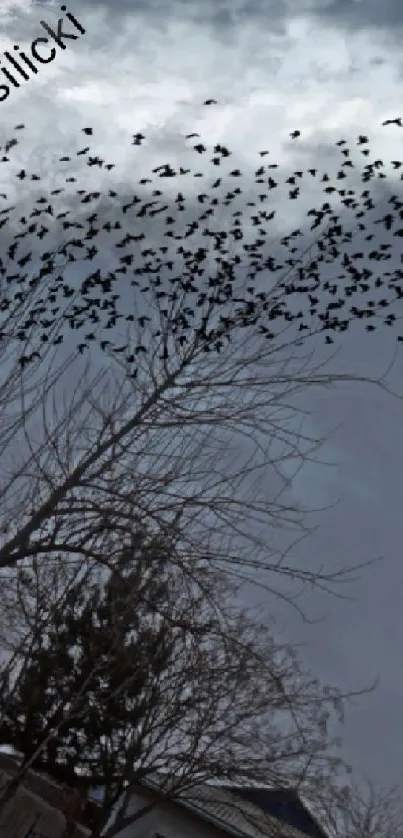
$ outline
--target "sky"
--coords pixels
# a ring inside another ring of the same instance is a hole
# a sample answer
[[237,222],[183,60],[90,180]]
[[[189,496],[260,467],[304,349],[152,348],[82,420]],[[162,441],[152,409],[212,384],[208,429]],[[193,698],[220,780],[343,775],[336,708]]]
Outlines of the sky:
[[[231,0],[170,0],[93,0],[79,3],[69,0],[68,7],[87,31],[33,77],[0,104],[0,145],[13,134],[13,126],[24,121],[27,129],[13,157],[16,167],[26,164],[28,147],[31,167],[42,171],[49,189],[59,184],[55,160],[76,146],[80,127],[92,125],[98,149],[117,165],[111,178],[129,191],[139,172],[129,137],[138,130],[151,137],[140,162],[145,168],[182,153],[179,136],[187,130],[199,131],[207,141],[227,143],[246,169],[259,148],[267,148],[285,170],[331,160],[333,142],[343,137],[353,141],[358,133],[371,135],[371,146],[382,158],[401,159],[401,135],[399,128],[382,129],[381,121],[401,114],[403,7],[399,0],[263,0],[254,3]],[[313,432],[330,436],[320,455],[334,465],[306,466],[292,485],[293,498],[316,506],[333,505],[317,515],[318,530],[299,546],[298,561],[320,560],[329,568],[383,558],[362,572],[343,600],[311,593],[308,609],[320,622],[301,625],[299,618],[276,602],[267,602],[251,589],[249,597],[279,617],[285,638],[301,644],[301,654],[316,675],[348,689],[364,687],[380,676],[378,690],[355,701],[346,714],[344,751],[359,775],[366,775],[382,786],[402,782],[403,756],[400,713],[403,679],[401,660],[403,625],[401,602],[403,571],[400,552],[403,534],[401,507],[403,456],[401,441],[403,402],[372,386],[346,385],[301,397],[303,406],[310,409]],[[21,46],[44,34],[40,21],[57,24],[60,4],[37,0],[0,0],[0,54],[17,43]],[[396,347],[396,333],[384,330],[369,338],[357,329],[347,336],[332,367],[374,377],[387,368]],[[23,202],[25,188],[2,171],[1,189]],[[387,381],[402,394],[403,357],[399,354]],[[290,225],[289,201],[279,206],[279,227]],[[217,107],[202,110],[201,102],[210,95],[218,101]],[[301,132],[301,143],[292,143],[288,134],[297,127]],[[99,184],[106,175],[92,169],[92,178]]]

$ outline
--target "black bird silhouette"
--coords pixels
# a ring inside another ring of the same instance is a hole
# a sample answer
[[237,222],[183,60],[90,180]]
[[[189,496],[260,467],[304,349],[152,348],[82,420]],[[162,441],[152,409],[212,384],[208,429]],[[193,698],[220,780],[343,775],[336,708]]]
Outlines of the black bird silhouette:
[[[14,335],[22,343],[32,331],[36,347],[20,361],[23,366],[40,357],[48,339],[58,346],[63,334],[54,337],[54,327],[69,329],[77,336],[77,349],[82,355],[94,343],[122,357],[121,362],[130,364],[157,342],[157,356],[165,363],[170,355],[163,341],[164,331],[175,335],[176,347],[188,345],[197,334],[206,352],[220,352],[236,328],[254,329],[263,339],[274,340],[279,326],[292,324],[299,342],[310,340],[322,333],[326,344],[333,342],[354,323],[364,325],[363,334],[370,334],[382,325],[391,329],[398,323],[397,308],[403,298],[403,270],[395,240],[403,237],[403,202],[397,188],[391,189],[388,210],[379,211],[378,179],[386,176],[383,160],[357,163],[343,139],[338,141],[344,161],[334,178],[311,167],[306,173],[317,177],[325,196],[307,214],[312,232],[307,256],[300,228],[280,239],[278,258],[273,257],[269,225],[277,210],[264,211],[260,206],[285,185],[290,200],[297,200],[305,171],[278,173],[277,182],[267,175],[267,169],[279,168],[276,163],[256,168],[254,183],[260,185],[254,194],[233,184],[243,176],[241,169],[227,169],[225,162],[232,150],[216,143],[211,163],[222,166],[222,177],[205,180],[201,190],[186,190],[186,177],[204,177],[206,173],[164,164],[139,181],[142,188],[133,199],[119,196],[117,190],[78,189],[72,193],[78,211],[56,206],[56,196],[64,191],[69,198],[67,186],[34,198],[32,210],[24,197],[24,214],[16,216],[23,227],[0,257],[0,279],[5,290],[0,301],[0,310],[11,314],[20,308],[33,273],[21,273],[32,264],[34,248],[24,249],[24,237],[44,241],[44,252],[32,281],[40,283],[41,301],[29,307]],[[110,252],[117,256],[114,270],[106,269],[95,243],[99,235],[110,238]],[[116,345],[114,329],[122,318],[134,330],[130,345]],[[181,178],[182,192],[154,188],[154,177]],[[82,281],[78,291],[63,269],[79,259]],[[257,280],[263,271],[277,274],[271,299]],[[248,278],[246,292],[235,294],[234,275],[238,269]],[[348,189],[348,172],[354,159],[355,178],[365,184],[365,190]],[[56,257],[50,245],[50,217],[53,232],[60,229],[61,247]],[[129,283],[137,297],[136,307],[130,312],[122,289]],[[162,218],[160,246],[150,230],[150,217]],[[150,297],[158,308],[159,328],[145,313]],[[15,205],[0,211],[0,228],[10,223]],[[219,276],[214,277],[208,267],[212,251],[217,258]],[[335,282],[323,279],[323,265],[331,264]],[[366,247],[374,237],[377,224],[386,240]],[[368,138],[360,134],[357,143],[368,157]],[[39,179],[24,168],[16,177]],[[105,220],[104,202],[117,214]],[[90,155],[85,164],[102,165],[103,161]],[[396,159],[390,162],[394,172],[403,165]],[[85,261],[91,262],[87,277],[81,267]],[[203,320],[212,309],[214,325]],[[382,300],[371,291],[382,287]],[[92,203],[89,214],[80,207]],[[109,331],[110,340],[104,340],[104,329]],[[210,151],[209,143],[198,146]],[[267,152],[257,152],[257,161]],[[64,183],[75,183],[73,176]],[[138,375],[130,368],[130,377]]]
[[218,104],[216,100],[214,99],[208,99],[204,101],[204,105],[209,106],[209,105]]
[[399,127],[403,127],[402,123],[402,119],[401,117],[397,117],[399,118],[389,119],[385,120],[382,124],[382,126],[386,126],[388,125],[395,124],[399,126]]
[[93,133],[93,129],[90,127],[85,127],[87,128],[83,128],[82,131],[84,133],[87,135],[92,135]]

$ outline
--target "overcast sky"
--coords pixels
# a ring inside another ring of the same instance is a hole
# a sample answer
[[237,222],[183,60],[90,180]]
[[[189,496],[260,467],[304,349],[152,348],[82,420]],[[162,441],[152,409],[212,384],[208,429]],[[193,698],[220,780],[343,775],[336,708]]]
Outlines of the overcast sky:
[[[259,148],[270,148],[273,159],[289,168],[325,160],[333,141],[368,133],[380,158],[401,159],[403,130],[381,128],[382,120],[399,115],[401,105],[403,10],[402,0],[257,0],[249,3],[236,0],[138,0],[93,0],[89,3],[69,1],[67,5],[87,32],[46,66],[0,104],[0,145],[12,135],[13,126],[25,121],[27,129],[13,158],[16,167],[26,164],[29,147],[30,165],[45,174],[50,189],[60,185],[54,164],[60,153],[76,147],[80,128],[91,124],[99,147],[116,165],[116,182],[127,183],[137,174],[129,135],[139,130],[153,139],[141,160],[153,165],[180,153],[178,136],[186,130],[199,131],[207,141],[227,143],[246,167]],[[347,386],[309,398],[314,431],[320,435],[338,426],[321,456],[335,462],[333,467],[306,467],[292,488],[296,499],[320,506],[339,498],[338,506],[319,515],[317,533],[299,547],[301,562],[320,559],[329,567],[383,557],[383,562],[365,571],[350,592],[356,601],[329,600],[315,595],[309,605],[322,622],[306,627],[276,605],[286,637],[305,643],[301,651],[315,674],[349,689],[367,685],[378,673],[382,681],[375,694],[359,699],[349,711],[345,731],[346,753],[359,773],[365,773],[381,784],[403,782],[401,723],[403,618],[401,604],[403,519],[401,508],[403,453],[401,444],[403,403],[371,388]],[[0,55],[17,43],[22,47],[44,34],[40,20],[56,25],[60,5],[43,0],[0,0]],[[376,376],[387,366],[395,346],[396,332],[368,336],[357,329],[345,340],[334,367]],[[22,186],[2,173],[1,189],[21,200]],[[401,392],[403,365],[400,354],[389,380]],[[219,101],[218,107],[203,110],[200,103],[210,95]],[[288,134],[295,128],[301,129],[301,145],[291,144]],[[105,177],[98,170],[91,175],[95,181]]]

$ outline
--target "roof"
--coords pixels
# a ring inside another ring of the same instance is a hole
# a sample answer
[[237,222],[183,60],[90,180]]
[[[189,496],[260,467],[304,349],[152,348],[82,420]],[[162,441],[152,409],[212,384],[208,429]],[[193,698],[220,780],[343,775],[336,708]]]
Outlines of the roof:
[[300,796],[298,792],[291,787],[271,787],[259,785],[237,787],[225,786],[230,790],[253,803],[264,810],[293,826],[311,838],[327,838],[326,834],[307,804]]
[[[181,791],[173,801],[203,819],[236,838],[305,838],[304,833],[264,810],[254,803],[239,796],[242,789],[238,789],[238,794],[230,789],[211,784],[203,783]],[[31,791],[37,794],[52,805],[63,811],[66,804],[66,787],[62,787],[51,778],[30,770],[26,780]],[[6,770],[15,769],[18,762],[16,756],[0,752],[0,768]],[[160,784],[155,774],[153,779],[149,778],[140,785],[157,790]],[[77,830],[83,835],[88,832],[82,824]]]
[[[181,792],[174,802],[213,824],[236,838],[261,838],[265,836],[269,838],[302,838],[303,833],[299,830],[280,820],[249,801],[242,799],[230,790],[207,784],[202,784]],[[154,786],[153,782],[144,785]]]

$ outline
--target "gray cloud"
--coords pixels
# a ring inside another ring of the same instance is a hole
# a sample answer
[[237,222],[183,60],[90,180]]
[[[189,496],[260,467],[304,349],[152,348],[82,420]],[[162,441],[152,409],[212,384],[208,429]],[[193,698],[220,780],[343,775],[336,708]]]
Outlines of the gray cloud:
[[335,25],[346,31],[352,31],[372,29],[379,38],[383,33],[396,40],[400,38],[403,25],[403,8],[399,0],[386,0],[380,3],[375,0],[314,0],[311,13],[319,19],[324,26]]

